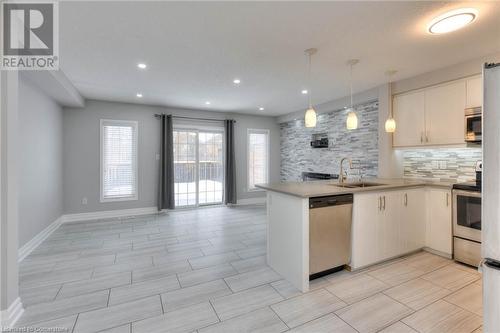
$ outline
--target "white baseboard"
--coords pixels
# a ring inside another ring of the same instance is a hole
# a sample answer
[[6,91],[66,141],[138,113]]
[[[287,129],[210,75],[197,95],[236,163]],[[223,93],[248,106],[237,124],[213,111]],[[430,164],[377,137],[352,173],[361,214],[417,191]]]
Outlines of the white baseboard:
[[144,208],[127,209],[121,210],[105,211],[85,213],[63,215],[53,222],[29,241],[18,250],[18,262],[22,261],[58,228],[61,224],[66,223],[107,218],[114,218],[132,216],[145,215],[158,213],[157,208],[155,207],[146,207]]
[[62,223],[68,223],[81,221],[101,219],[108,218],[114,218],[130,216],[146,215],[150,214],[154,214],[158,213],[157,207],[146,207],[142,208],[138,208],[118,210],[104,211],[91,212],[87,213],[67,214],[62,216]]
[[36,248],[56,230],[60,226],[62,222],[62,218],[60,217],[57,219],[39,233],[29,241],[21,247],[18,251],[18,262],[21,262],[25,258]]
[[12,328],[16,323],[23,313],[24,309],[20,298],[18,297],[9,307],[9,308],[0,312],[0,326],[3,327]]
[[430,253],[443,257],[450,259],[454,258],[451,256],[453,255],[444,252],[433,249],[428,247],[424,247],[423,250]]
[[266,198],[264,195],[263,197],[249,198],[244,199],[240,199],[237,201],[237,205],[250,205],[265,204],[266,202]]

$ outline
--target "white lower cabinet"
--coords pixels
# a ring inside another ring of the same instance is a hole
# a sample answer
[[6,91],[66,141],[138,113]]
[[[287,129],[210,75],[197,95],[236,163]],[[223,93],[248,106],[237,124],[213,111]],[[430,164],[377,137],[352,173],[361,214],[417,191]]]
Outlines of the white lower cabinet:
[[[445,225],[451,225],[451,215],[446,215],[443,208],[437,203],[437,196],[442,197],[448,191],[431,189],[428,194],[425,187],[400,190],[360,193],[354,194],[352,237],[352,253],[350,267],[356,269],[423,248],[425,246],[444,252],[442,246],[451,242],[451,231],[442,227]],[[433,244],[429,244],[429,232],[438,234],[430,237],[441,245],[437,247]],[[430,230],[428,221],[430,216],[441,223],[434,223]]]
[[354,199],[352,225],[352,239],[351,268],[356,268],[363,267],[378,261],[378,250],[380,242],[379,237],[380,220],[382,219],[381,202],[381,196],[377,193],[360,193],[354,195]]
[[427,190],[427,207],[426,230],[426,240],[425,244],[429,248],[450,256],[452,255],[452,219],[451,196],[451,191],[449,190],[431,188]]
[[400,253],[405,253],[417,250],[425,246],[426,220],[426,192],[425,188],[417,188],[415,189],[409,189],[403,192],[403,201],[401,206],[400,229],[400,245],[401,243]]

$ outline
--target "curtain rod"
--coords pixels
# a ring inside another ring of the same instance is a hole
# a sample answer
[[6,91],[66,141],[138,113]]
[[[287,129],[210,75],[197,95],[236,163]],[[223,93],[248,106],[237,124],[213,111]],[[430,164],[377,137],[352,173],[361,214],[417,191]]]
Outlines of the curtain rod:
[[[186,119],[195,120],[212,121],[223,122],[226,120],[224,119],[203,118],[192,117],[180,116],[172,116],[172,118]],[[153,116],[158,117],[156,118],[163,116],[160,114],[156,114]],[[235,119],[234,122],[236,122]]]

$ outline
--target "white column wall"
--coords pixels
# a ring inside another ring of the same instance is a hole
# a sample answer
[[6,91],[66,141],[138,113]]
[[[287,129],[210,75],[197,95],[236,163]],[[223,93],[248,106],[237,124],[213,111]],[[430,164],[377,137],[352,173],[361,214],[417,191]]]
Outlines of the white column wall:
[[18,119],[18,71],[0,71],[0,310],[2,326],[11,326],[23,312],[19,297],[18,282],[19,277],[18,270],[18,204],[17,181],[17,141]]

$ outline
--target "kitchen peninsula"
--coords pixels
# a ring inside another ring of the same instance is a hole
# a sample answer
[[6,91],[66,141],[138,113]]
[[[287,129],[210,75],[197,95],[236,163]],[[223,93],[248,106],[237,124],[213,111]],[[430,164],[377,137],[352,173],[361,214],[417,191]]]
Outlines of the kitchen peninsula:
[[[267,191],[267,210],[268,222],[267,259],[268,265],[303,292],[309,291],[310,265],[310,206],[311,198],[344,196],[351,193],[353,200],[350,233],[348,269],[355,270],[412,252],[423,248],[443,256],[451,257],[452,249],[451,182],[433,182],[399,179],[372,179],[361,183],[341,183],[330,181],[300,182],[289,182],[262,184],[257,186]],[[336,253],[325,253],[325,257]]]

